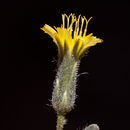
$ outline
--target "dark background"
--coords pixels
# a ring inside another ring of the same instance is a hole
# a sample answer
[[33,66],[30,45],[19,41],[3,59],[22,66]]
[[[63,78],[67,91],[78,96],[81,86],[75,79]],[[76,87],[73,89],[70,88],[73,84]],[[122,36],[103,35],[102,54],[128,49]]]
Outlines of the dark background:
[[[88,29],[88,34],[93,32],[95,36],[103,39],[105,43],[103,43],[91,48],[88,55],[82,59],[79,72],[80,75],[78,79],[76,106],[74,110],[67,115],[68,123],[65,127],[65,130],[75,130],[77,129],[82,130],[84,126],[92,123],[96,123],[100,126],[101,130],[130,130],[130,108],[129,73],[129,48],[129,31],[129,3],[126,1],[97,1],[92,0],[76,1],[36,1],[34,2],[30,0],[24,1],[8,1],[10,0],[2,2],[1,12],[2,20],[1,35],[1,45],[3,45],[1,53],[2,75],[1,82],[1,93],[0,95],[2,108],[0,116],[2,120],[1,130],[55,130],[56,114],[50,105],[51,95],[56,72],[57,48],[50,37],[42,32],[40,28],[46,23],[52,26],[60,26],[61,22],[61,14],[64,13],[68,14],[74,13],[78,16],[79,14],[84,15],[88,18],[92,16],[93,18],[89,24]],[[82,75],[83,72],[88,72],[88,74]],[[39,30],[40,32],[40,39],[39,36]]]

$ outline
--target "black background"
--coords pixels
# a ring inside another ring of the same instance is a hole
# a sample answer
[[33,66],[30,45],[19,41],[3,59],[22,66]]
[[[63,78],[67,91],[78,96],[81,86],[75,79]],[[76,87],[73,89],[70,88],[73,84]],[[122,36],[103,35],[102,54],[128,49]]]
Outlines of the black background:
[[[77,128],[81,130],[84,126],[92,123],[96,123],[100,126],[101,130],[130,130],[130,110],[129,73],[129,41],[129,5],[127,1],[96,1],[92,0],[76,1],[30,1],[32,0],[22,1],[6,1],[2,4],[1,11],[2,20],[1,35],[1,45],[5,45],[2,48],[1,60],[2,68],[1,66],[2,74],[1,83],[2,83],[0,92],[2,108],[0,117],[2,118],[1,130],[55,130],[56,114],[50,105],[51,95],[56,72],[57,49],[51,38],[39,29],[46,23],[52,26],[60,26],[61,22],[61,14],[64,13],[68,14],[74,13],[78,16],[79,14],[84,15],[88,18],[92,16],[93,18],[89,24],[88,29],[88,34],[93,32],[95,36],[104,39],[103,43],[91,48],[87,56],[82,59],[79,72],[80,75],[78,79],[76,106],[74,110],[67,115],[68,122],[64,129],[69,130],[76,130]],[[88,72],[88,74],[82,75],[83,72]],[[40,39],[39,36],[39,30],[40,32]]]

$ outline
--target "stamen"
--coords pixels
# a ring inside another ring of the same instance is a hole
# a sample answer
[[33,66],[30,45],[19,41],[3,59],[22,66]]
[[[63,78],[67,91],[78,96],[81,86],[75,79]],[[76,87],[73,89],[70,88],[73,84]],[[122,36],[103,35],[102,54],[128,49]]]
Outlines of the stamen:
[[64,28],[67,28],[68,21],[68,17],[65,13],[64,16],[65,23],[64,24]]
[[79,33],[80,37],[82,35],[82,31],[84,22],[84,18],[82,16],[81,21],[80,34]]
[[67,26],[66,24],[67,28],[66,26],[67,30],[69,27],[69,15],[68,17],[65,13],[65,15],[67,22]]
[[69,28],[72,32],[73,30],[72,28],[74,23],[76,21],[76,17],[72,14],[71,16],[72,20]]
[[79,15],[78,18],[78,20],[76,20],[74,33],[74,37],[76,35],[78,35],[79,29],[79,22],[81,15]]
[[69,26],[70,22],[72,22],[72,18],[73,14],[71,13],[68,17],[68,26],[67,27],[70,31],[70,24]]
[[87,28],[89,22],[92,18],[91,16],[88,21],[86,18],[87,17],[81,17],[81,15],[78,16],[78,18],[77,20],[75,15],[71,13],[68,17],[66,14],[62,14],[62,19],[63,25],[60,27],[65,28],[69,31],[70,31],[70,32],[72,36],[72,31],[74,36],[74,37],[79,35],[80,37],[82,34],[83,37],[86,36]]
[[86,22],[86,26],[85,27],[83,36],[85,36],[87,31],[87,27],[89,22],[92,18],[91,16],[88,21],[85,16],[84,18]]
[[65,28],[65,14],[62,14],[62,16],[63,28]]

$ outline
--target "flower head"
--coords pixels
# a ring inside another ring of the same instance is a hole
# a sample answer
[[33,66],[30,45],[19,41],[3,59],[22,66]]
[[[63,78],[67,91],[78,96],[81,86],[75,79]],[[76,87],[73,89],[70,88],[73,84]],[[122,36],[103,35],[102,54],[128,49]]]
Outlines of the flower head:
[[53,40],[56,44],[58,48],[59,59],[62,59],[65,54],[69,54],[69,56],[74,56],[75,60],[79,60],[79,59],[85,52],[88,48],[97,44],[97,43],[101,43],[103,40],[100,39],[95,37],[92,33],[88,35],[86,35],[88,23],[89,22],[91,18],[88,21],[85,17],[81,17],[81,15],[79,15],[77,19],[74,14],[70,14],[68,17],[66,14],[62,14],[62,22],[61,27],[56,27],[52,28],[52,27],[46,24],[45,24],[43,28],[41,28],[44,32],[50,35],[53,39]]

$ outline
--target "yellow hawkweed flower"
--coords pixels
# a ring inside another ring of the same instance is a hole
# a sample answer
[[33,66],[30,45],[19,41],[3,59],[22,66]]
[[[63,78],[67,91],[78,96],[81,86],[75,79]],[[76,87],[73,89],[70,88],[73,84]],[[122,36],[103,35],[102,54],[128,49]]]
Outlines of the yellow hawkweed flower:
[[41,28],[44,32],[50,35],[53,39],[53,40],[56,44],[58,48],[59,57],[62,58],[63,58],[64,54],[68,53],[70,56],[74,56],[75,60],[79,60],[79,59],[89,47],[96,45],[97,43],[101,43],[103,40],[100,39],[95,37],[92,33],[88,35],[86,35],[88,23],[89,22],[91,18],[88,21],[85,17],[81,17],[81,15],[79,15],[77,19],[74,14],[71,14],[68,16],[65,14],[62,15],[62,20],[63,24],[61,24],[61,27],[55,27],[53,28],[46,24],[45,24],[43,28]]

